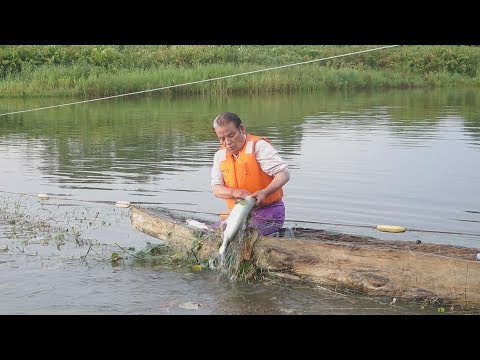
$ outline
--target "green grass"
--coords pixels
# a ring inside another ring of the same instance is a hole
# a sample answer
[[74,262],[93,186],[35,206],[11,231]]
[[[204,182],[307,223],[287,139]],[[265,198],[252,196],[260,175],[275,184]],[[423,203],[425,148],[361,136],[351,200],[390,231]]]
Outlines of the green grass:
[[[0,46],[0,96],[82,96],[86,98],[111,95],[144,90],[297,62],[321,58],[376,47],[372,46]],[[316,90],[321,89],[355,89],[463,86],[479,86],[480,48],[471,46],[404,46],[311,64],[214,81],[199,85],[191,85],[165,90],[166,94],[194,94],[273,93]]]

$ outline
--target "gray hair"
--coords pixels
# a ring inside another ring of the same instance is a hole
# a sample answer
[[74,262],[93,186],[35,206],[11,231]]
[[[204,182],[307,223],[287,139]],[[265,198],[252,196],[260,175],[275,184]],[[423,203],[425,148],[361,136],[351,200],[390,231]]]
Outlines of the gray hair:
[[213,130],[214,130],[219,126],[223,126],[227,124],[228,123],[232,122],[234,123],[236,128],[238,128],[242,122],[240,118],[237,114],[229,112],[223,112],[214,119],[212,126]]

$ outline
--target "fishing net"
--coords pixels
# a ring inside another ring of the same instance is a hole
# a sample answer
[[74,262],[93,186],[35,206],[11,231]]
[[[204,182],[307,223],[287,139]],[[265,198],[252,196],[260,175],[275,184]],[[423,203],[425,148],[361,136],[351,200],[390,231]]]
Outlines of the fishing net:
[[223,262],[218,262],[218,257],[215,258],[216,262],[215,265],[220,265],[220,271],[230,276],[230,279],[252,280],[257,278],[258,272],[257,268],[255,266],[255,260],[252,252],[255,242],[259,239],[258,231],[253,228],[247,228],[245,223],[238,233],[230,242],[225,251]]

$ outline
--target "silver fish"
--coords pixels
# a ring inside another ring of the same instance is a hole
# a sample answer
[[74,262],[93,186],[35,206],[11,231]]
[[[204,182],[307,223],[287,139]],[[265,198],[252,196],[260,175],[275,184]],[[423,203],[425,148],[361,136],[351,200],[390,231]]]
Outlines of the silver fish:
[[235,238],[241,228],[246,225],[246,221],[248,216],[256,203],[256,199],[248,196],[244,199],[240,200],[233,208],[231,212],[226,221],[226,226],[223,232],[223,242],[219,250],[219,254],[222,260],[223,260],[224,255],[226,248],[231,240]]

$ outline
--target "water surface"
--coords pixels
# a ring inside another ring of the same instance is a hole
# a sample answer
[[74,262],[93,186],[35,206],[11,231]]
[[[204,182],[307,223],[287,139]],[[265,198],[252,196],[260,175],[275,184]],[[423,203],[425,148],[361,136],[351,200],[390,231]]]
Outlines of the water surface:
[[[388,304],[356,304],[317,290],[313,294],[297,296],[291,288],[256,285],[233,288],[208,273],[194,274],[129,266],[113,268],[107,258],[119,246],[140,248],[153,239],[130,228],[128,210],[90,201],[132,201],[150,207],[216,213],[225,209],[224,201],[213,197],[209,187],[211,161],[219,146],[210,124],[218,113],[229,110],[238,113],[251,133],[268,137],[289,165],[292,180],[285,186],[285,201],[289,226],[306,226],[378,237],[383,239],[414,240],[480,247],[480,237],[407,231],[403,234],[387,234],[363,227],[334,226],[320,223],[353,224],[368,226],[391,224],[417,229],[480,234],[480,96],[475,90],[443,89],[364,92],[336,92],[265,96],[195,97],[135,97],[0,117],[0,213],[0,250],[8,248],[1,257],[0,313],[92,312],[135,313],[312,313],[370,313],[398,311]],[[0,99],[0,113],[60,103],[63,99]],[[48,193],[57,198],[45,203],[17,193]],[[97,244],[99,255],[90,254],[93,265],[80,260],[92,243]],[[20,215],[35,225],[28,231],[11,221]],[[203,304],[197,310],[185,309],[178,306],[189,301]],[[206,221],[215,221],[214,214],[191,214]],[[233,299],[238,291],[249,305]],[[61,238],[66,229],[75,234]]]

